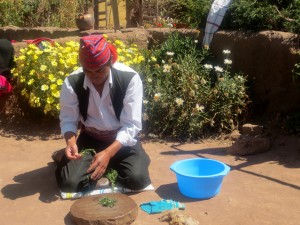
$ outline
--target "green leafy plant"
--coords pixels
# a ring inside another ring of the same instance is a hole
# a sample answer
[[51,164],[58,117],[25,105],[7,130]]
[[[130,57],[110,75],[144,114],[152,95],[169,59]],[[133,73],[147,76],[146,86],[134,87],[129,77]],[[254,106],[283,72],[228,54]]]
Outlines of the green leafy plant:
[[[295,64],[293,69],[292,72],[295,80],[300,78],[300,62],[299,62]],[[297,53],[300,57],[300,51],[299,51]]]
[[[15,1],[0,1],[0,25],[3,26],[12,25],[22,27],[29,27],[54,26],[64,28],[72,27],[76,27],[75,21],[74,19],[78,12],[83,12],[88,2],[92,2],[85,0],[75,0],[77,1],[69,0],[17,0]],[[91,3],[88,5],[92,5]]]
[[118,174],[116,170],[112,169],[111,169],[107,172],[106,176],[108,180],[109,180],[111,184],[111,188],[114,193],[114,189],[115,187],[116,181]]
[[112,208],[116,205],[117,201],[116,199],[112,198],[105,196],[107,197],[104,197],[99,200],[99,204],[100,204],[105,207],[109,207]]
[[83,149],[80,153],[81,156],[85,156],[91,154],[95,155],[96,153],[97,152],[93,149]]
[[259,31],[268,29],[286,31],[297,33],[299,34],[300,30],[300,0],[281,1],[283,0],[263,0],[259,1],[245,0],[237,0],[232,2],[231,6],[229,7],[228,14],[230,14],[230,24],[228,28],[233,29]]
[[166,1],[161,1],[160,7],[160,11],[166,16],[164,17],[171,17],[177,20],[178,20],[179,23],[183,23],[187,24],[191,27],[198,27],[198,25],[205,22],[212,2],[211,0],[174,0],[176,1],[164,0]]
[[224,60],[223,67],[208,62],[211,54],[208,49],[197,47],[197,40],[187,37],[182,37],[174,31],[165,42],[158,47],[145,53],[145,63],[143,63],[142,72],[145,88],[143,119],[145,134],[153,134],[163,137],[168,137],[184,139],[189,139],[198,138],[202,134],[209,131],[214,131],[231,130],[235,128],[242,113],[247,108],[248,98],[246,91],[246,77],[238,73],[232,73],[230,69],[232,62],[229,57],[231,55],[229,50],[224,51]]

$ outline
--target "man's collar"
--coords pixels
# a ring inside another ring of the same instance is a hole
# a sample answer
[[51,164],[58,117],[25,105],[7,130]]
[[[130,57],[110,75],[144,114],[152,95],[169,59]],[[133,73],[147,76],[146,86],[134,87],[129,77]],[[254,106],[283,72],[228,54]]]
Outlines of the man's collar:
[[[87,90],[88,84],[91,85],[93,84],[91,82],[85,75],[84,80],[83,86],[85,90],[86,88]],[[109,87],[111,88],[113,84],[112,75],[112,70],[110,67],[109,78],[108,76],[109,83]],[[83,73],[83,70],[82,71]]]

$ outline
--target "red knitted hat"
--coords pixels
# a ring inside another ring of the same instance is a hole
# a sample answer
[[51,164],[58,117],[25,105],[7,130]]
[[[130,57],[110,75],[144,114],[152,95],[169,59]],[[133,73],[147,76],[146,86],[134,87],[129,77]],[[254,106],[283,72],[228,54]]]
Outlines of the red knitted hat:
[[96,69],[100,68],[106,64],[111,60],[111,64],[115,63],[118,57],[116,49],[114,46],[107,42],[105,38],[101,35],[91,35],[83,37],[80,39],[79,60],[80,63],[83,68]]

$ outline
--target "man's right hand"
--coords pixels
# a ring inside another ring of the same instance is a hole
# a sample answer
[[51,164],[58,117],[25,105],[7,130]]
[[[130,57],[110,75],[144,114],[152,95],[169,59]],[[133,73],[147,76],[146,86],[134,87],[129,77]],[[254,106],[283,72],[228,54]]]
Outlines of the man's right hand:
[[81,156],[78,152],[78,148],[76,142],[76,134],[75,134],[72,132],[66,132],[64,135],[66,142],[67,146],[65,150],[66,157],[71,160],[81,158]]
[[82,156],[78,153],[78,149],[76,143],[75,146],[67,146],[65,150],[66,157],[71,160],[74,159],[82,158],[80,157]]

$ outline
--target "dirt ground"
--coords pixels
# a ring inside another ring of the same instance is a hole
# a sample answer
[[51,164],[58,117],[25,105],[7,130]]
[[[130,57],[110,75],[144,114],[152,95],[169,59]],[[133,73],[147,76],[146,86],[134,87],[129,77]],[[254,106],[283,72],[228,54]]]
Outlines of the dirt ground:
[[[209,139],[191,143],[175,143],[159,141],[143,141],[144,147],[151,158],[150,173],[155,190],[132,194],[128,194],[138,205],[145,202],[166,199],[171,199],[182,202],[186,205],[185,213],[198,221],[202,225],[300,225],[300,151],[299,138],[291,136],[279,135],[271,135],[272,144],[269,152],[243,157],[236,157],[227,154],[227,149],[232,143],[225,139]],[[9,121],[0,114],[0,169],[1,173],[0,180],[1,195],[0,200],[0,224],[7,225],[40,225],[44,224],[59,225],[73,225],[69,212],[74,200],[64,200],[60,198],[54,175],[55,166],[51,159],[51,154],[65,145],[59,133],[58,122],[54,121],[35,120],[21,121],[11,116]],[[196,157],[217,159],[231,167],[231,171],[224,179],[221,191],[217,196],[207,200],[200,200],[184,197],[180,192],[177,185],[175,175],[170,169],[170,165],[177,160]],[[149,215],[139,208],[138,215],[133,225],[139,225],[168,224],[157,220],[162,214],[155,214]]]

